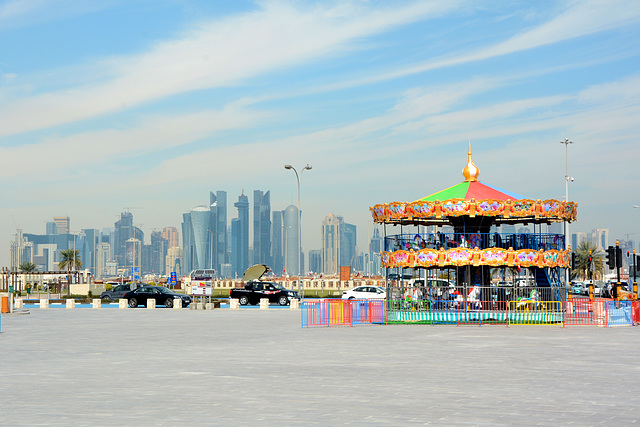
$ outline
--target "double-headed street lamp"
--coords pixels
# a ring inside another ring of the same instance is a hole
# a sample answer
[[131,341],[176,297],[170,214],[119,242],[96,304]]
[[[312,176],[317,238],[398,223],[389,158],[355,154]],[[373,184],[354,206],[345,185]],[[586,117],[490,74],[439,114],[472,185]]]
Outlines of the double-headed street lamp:
[[[573,177],[568,176],[568,145],[573,143],[573,141],[570,141],[569,138],[565,138],[565,139],[559,142],[565,145],[565,202],[568,202],[568,184],[570,180],[573,181]],[[568,221],[564,221],[564,228],[565,248],[569,247],[568,246],[569,238],[569,225]],[[569,270],[565,268],[565,287],[569,282]]]
[[301,219],[300,196],[300,176],[304,170],[310,170],[313,168],[308,164],[300,171],[299,175],[297,171],[292,165],[286,164],[288,165],[284,165],[284,169],[293,170],[296,176],[297,181],[298,197],[298,251],[297,255],[298,259],[298,290],[301,298],[302,298],[301,277]]

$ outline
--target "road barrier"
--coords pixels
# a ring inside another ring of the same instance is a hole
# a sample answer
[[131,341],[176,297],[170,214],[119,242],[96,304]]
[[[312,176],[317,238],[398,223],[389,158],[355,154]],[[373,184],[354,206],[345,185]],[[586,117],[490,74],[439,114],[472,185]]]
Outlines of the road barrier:
[[301,302],[301,321],[302,327],[335,326],[350,326],[370,324],[382,324],[384,321],[385,305],[383,300],[357,300],[326,299],[322,300],[314,300]]
[[521,300],[519,301],[510,301],[508,305],[508,325],[556,325],[563,326],[564,318],[564,311],[563,302],[557,301],[539,301],[531,300],[525,301]]

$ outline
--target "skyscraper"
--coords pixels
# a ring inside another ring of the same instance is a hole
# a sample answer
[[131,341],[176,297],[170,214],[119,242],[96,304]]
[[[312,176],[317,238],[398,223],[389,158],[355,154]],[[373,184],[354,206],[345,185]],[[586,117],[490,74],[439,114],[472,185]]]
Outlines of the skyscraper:
[[311,272],[318,273],[322,272],[322,250],[309,250],[309,271]]
[[232,256],[233,254],[232,267],[234,273],[241,277],[246,269],[249,267],[249,204],[248,197],[243,193],[238,197],[238,201],[234,205],[238,210],[238,217],[232,221],[232,237],[233,241],[232,248]]
[[298,231],[298,210],[296,206],[290,205],[285,209],[283,214],[284,224],[284,241],[285,249],[284,254],[285,260],[285,269],[288,274],[293,275],[299,275],[299,267],[300,253],[298,250],[298,240],[299,236]]
[[211,214],[209,227],[211,231],[210,237],[212,252],[212,266],[220,277],[221,265],[227,263],[229,259],[227,248],[227,193],[224,191],[217,191],[216,193],[210,192],[210,210]]
[[336,274],[339,272],[340,260],[340,243],[342,239],[341,235],[342,231],[343,218],[339,217],[334,214],[328,214],[322,222],[322,269],[324,274]]
[[133,216],[131,212],[122,212],[120,220],[115,222],[115,230],[113,250],[115,253],[115,257],[118,267],[130,267],[131,263],[126,258],[126,251],[125,247],[126,241],[133,238],[139,240],[140,242],[144,242],[144,233],[137,227],[133,226]]
[[382,248],[382,239],[380,235],[379,229],[376,227],[373,232],[373,235],[370,242],[369,253],[369,265],[370,265],[368,273],[373,275],[377,275],[381,274],[380,269],[380,256]]
[[189,212],[183,214],[182,232],[183,238],[183,249],[184,263],[183,267],[185,274],[194,269],[199,269],[208,268],[211,264],[211,255],[209,249],[209,241],[210,209],[205,206],[197,206]]
[[254,255],[253,264],[265,264],[272,267],[271,248],[271,221],[270,192],[268,191],[265,193],[259,190],[254,190],[253,243]]
[[179,239],[179,234],[177,228],[173,227],[164,227],[162,233],[162,238],[166,239],[168,242],[169,247],[178,247],[180,246]]
[[98,243],[96,250],[96,262],[95,266],[96,272],[95,276],[97,279],[101,279],[107,276],[107,264],[111,259],[111,245],[108,243]]
[[157,274],[166,274],[166,258],[169,247],[169,241],[163,237],[161,232],[157,231],[151,232],[151,238],[149,266],[149,271],[145,271]]
[[272,214],[273,221],[272,222],[272,260],[273,265],[271,267],[273,271],[276,275],[282,275],[284,268],[284,254],[283,249],[284,245],[283,236],[283,211],[274,211]]
[[356,235],[356,226],[352,224],[344,223],[341,224],[342,229],[340,235],[340,266],[351,266],[353,271],[355,271],[356,265],[356,244],[357,240]]

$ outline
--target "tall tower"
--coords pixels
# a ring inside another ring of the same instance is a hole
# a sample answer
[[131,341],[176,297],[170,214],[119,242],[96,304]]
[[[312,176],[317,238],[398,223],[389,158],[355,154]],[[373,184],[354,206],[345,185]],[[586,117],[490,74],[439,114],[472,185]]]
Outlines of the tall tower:
[[212,263],[211,267],[215,269],[218,275],[220,275],[221,269],[221,265],[229,262],[229,257],[227,247],[227,193],[224,191],[217,191],[216,193],[210,192],[210,204],[209,208],[211,213],[209,229],[211,230],[210,237],[210,241],[212,253]]
[[254,190],[253,243],[254,255],[253,264],[265,264],[272,267],[271,248],[271,225],[270,192],[268,191],[265,193],[259,190]]
[[209,238],[209,231],[210,211],[208,207],[204,206],[197,206],[188,213],[183,214],[183,221],[182,226],[184,263],[183,272],[187,273],[194,269],[201,268],[206,268],[210,263]]
[[283,229],[284,225],[283,220],[283,211],[274,211],[272,214],[272,251],[271,253],[273,265],[271,267],[274,273],[278,275],[282,275],[284,268],[284,255],[283,248],[284,244],[283,235]]
[[162,237],[168,241],[169,248],[170,247],[178,247],[180,246],[179,241],[179,234],[177,228],[173,227],[165,227],[162,232]]
[[340,246],[343,220],[344,219],[333,214],[328,214],[325,218],[322,223],[322,269],[325,274],[336,274],[339,272],[340,260]]
[[237,220],[235,223],[236,227],[235,234],[233,229],[234,223],[232,220],[232,236],[234,240],[233,245],[234,256],[236,262],[232,269],[236,272],[240,278],[249,265],[249,204],[248,197],[243,193],[238,197],[238,201],[234,205],[238,210],[238,215]]
[[342,222],[341,226],[340,241],[340,266],[351,266],[355,270],[356,262],[356,226],[354,225]]
[[299,258],[300,254],[298,251],[298,210],[296,206],[290,204],[284,211],[283,217],[284,221],[284,240],[285,250],[284,254],[285,258],[285,269],[288,274],[297,275],[299,274]]

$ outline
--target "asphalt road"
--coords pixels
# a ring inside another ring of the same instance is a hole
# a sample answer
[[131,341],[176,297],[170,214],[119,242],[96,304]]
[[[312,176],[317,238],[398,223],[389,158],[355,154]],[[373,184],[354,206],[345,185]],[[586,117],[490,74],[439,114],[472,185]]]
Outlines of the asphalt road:
[[217,425],[348,424],[404,425],[411,424],[459,425],[627,425],[640,423],[640,327],[617,328],[538,326],[459,326],[401,325],[301,329],[299,310],[154,310],[32,309],[30,315],[2,315],[0,339],[0,425],[160,425],[209,424]]

